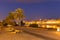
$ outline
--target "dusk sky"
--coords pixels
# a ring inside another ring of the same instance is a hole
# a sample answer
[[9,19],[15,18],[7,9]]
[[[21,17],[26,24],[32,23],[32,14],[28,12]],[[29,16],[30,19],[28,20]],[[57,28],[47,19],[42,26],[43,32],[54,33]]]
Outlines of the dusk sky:
[[24,14],[25,14],[27,20],[35,19],[44,18],[60,18],[60,0],[0,0],[0,20],[4,19],[8,14],[9,12],[13,11],[18,8],[22,8],[24,10]]

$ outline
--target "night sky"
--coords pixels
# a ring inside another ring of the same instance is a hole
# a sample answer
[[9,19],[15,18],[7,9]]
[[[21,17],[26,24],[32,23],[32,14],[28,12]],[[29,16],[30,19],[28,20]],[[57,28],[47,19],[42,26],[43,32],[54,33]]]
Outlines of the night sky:
[[25,17],[26,15],[26,20],[37,19],[43,18],[41,19],[48,18],[60,18],[60,0],[2,0],[4,1],[0,0],[0,20],[2,20],[7,16],[9,12],[13,11],[18,8],[22,8],[24,11]]

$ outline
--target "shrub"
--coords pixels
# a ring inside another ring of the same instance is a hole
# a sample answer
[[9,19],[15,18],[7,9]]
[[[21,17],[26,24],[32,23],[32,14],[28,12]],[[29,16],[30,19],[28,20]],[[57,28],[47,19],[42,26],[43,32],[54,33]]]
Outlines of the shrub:
[[38,24],[30,24],[29,27],[32,27],[37,28],[38,26]]

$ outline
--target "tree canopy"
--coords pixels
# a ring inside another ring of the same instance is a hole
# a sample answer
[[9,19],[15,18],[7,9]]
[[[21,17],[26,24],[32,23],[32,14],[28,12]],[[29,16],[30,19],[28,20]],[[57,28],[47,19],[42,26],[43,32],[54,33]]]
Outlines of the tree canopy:
[[23,10],[21,8],[17,8],[15,11],[9,12],[9,14],[6,18],[5,20],[7,24],[8,23],[9,23],[13,21],[20,21],[24,19],[25,17]]

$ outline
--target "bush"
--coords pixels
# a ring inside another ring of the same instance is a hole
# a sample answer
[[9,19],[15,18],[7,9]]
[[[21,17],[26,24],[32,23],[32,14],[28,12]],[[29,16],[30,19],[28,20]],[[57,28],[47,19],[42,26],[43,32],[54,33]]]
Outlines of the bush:
[[29,27],[31,27],[38,28],[38,24],[30,24]]
[[8,24],[7,23],[3,23],[3,26],[7,26]]

